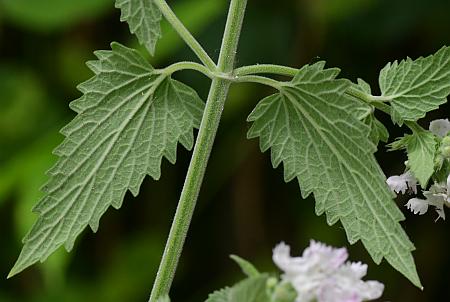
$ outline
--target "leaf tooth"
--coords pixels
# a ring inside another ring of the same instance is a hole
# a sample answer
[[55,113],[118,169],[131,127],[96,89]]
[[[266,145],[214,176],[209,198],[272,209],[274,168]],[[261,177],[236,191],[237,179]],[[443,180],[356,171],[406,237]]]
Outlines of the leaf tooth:
[[177,145],[176,141],[168,141],[167,144],[167,146],[164,152],[164,155],[172,165],[176,163],[177,153]]
[[[94,51],[94,55],[101,61],[106,61],[110,59],[114,55],[113,51],[107,50],[96,50],[98,51]],[[89,60],[88,62],[90,62]]]
[[97,75],[102,71],[102,62],[98,60],[91,60],[86,62],[86,66]]
[[320,61],[319,61],[311,65],[310,64],[311,69],[313,69],[317,71],[322,71],[324,68],[326,64],[326,61],[322,60]]
[[[339,74],[341,70],[338,68],[327,68],[329,69],[324,69],[322,72],[317,74],[315,78],[312,79],[314,80],[321,80],[325,79],[330,80],[334,80]],[[341,80],[344,81],[346,80]]]
[[181,135],[179,138],[179,140],[182,145],[186,150],[190,151],[193,147],[194,137],[193,130],[189,130]]

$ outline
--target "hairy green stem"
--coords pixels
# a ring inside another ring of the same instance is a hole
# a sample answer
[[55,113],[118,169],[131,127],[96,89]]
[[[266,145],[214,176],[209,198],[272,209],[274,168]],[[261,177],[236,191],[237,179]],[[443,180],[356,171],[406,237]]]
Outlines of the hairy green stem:
[[237,76],[233,78],[234,83],[235,82],[248,82],[257,83],[265,85],[270,86],[278,90],[280,90],[282,85],[282,82],[277,81],[270,78],[259,76],[252,75],[248,75],[246,76]]
[[165,74],[166,75],[170,75],[178,71],[189,69],[187,70],[193,70],[198,71],[210,78],[214,78],[213,74],[215,74],[208,69],[208,68],[201,64],[193,62],[191,62],[185,61],[187,62],[178,62],[168,66],[162,69],[155,70],[155,73]]
[[203,64],[211,70],[216,70],[216,65],[200,44],[178,18],[168,5],[165,0],[153,0],[160,10],[166,19],[180,36],[185,42],[192,50],[197,56]]
[[[152,291],[149,302],[156,302],[158,298],[166,295],[169,293],[172,282],[193,214],[211,151],[231,82],[227,79],[215,77],[212,81],[201,124],[184,185],[163,255]],[[247,0],[231,0],[230,6],[220,52],[218,66],[218,72],[225,74],[231,74],[233,70],[237,47],[246,6]]]
[[236,76],[240,76],[258,74],[273,74],[285,76],[294,77],[297,73],[299,70],[295,68],[290,67],[271,64],[259,64],[255,65],[241,67],[236,69],[234,73]]

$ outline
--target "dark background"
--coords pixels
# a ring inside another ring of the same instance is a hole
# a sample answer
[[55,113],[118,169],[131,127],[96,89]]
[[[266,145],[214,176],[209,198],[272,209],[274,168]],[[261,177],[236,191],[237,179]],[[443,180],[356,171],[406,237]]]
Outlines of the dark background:
[[[0,301],[101,301],[147,301],[191,154],[180,147],[176,167],[164,161],[162,178],[158,183],[147,178],[137,199],[128,194],[121,211],[111,209],[104,215],[97,235],[87,230],[80,237],[74,250],[69,254],[62,250],[51,256],[44,265],[36,265],[10,280],[6,276],[21,248],[20,240],[36,217],[30,210],[40,195],[38,189],[45,181],[44,173],[56,159],[50,153],[63,138],[57,131],[74,116],[67,104],[81,95],[74,87],[91,76],[84,62],[95,58],[91,52],[98,49],[109,49],[110,41],[118,41],[128,46],[138,47],[126,24],[119,22],[119,12],[110,0],[0,0],[0,277]],[[387,264],[375,265],[360,243],[348,246],[342,225],[328,226],[324,216],[315,216],[313,199],[302,200],[297,183],[283,183],[281,168],[272,169],[269,154],[260,154],[257,140],[246,140],[246,117],[259,100],[274,91],[255,84],[238,84],[231,89],[192,224],[172,290],[173,301],[203,301],[212,290],[234,283],[242,277],[239,270],[227,256],[233,253],[252,260],[261,270],[276,272],[271,260],[271,249],[281,240],[291,245],[295,254],[300,254],[311,238],[336,246],[347,246],[352,260],[369,263],[369,279],[378,279],[387,285],[382,301],[450,301],[448,222],[433,222],[437,215],[432,211],[421,217],[406,213],[405,200],[397,200],[407,218],[403,225],[418,249],[414,254],[425,289],[422,293]],[[450,42],[450,0],[250,0],[237,59],[239,64],[274,63],[297,67],[319,60],[326,60],[328,66],[342,68],[342,76],[354,80],[360,76],[370,83],[377,94],[377,73],[388,61],[431,54]],[[217,58],[228,0],[180,0],[169,2],[211,55]],[[196,59],[174,32],[164,23],[164,37],[159,44],[156,56],[148,59],[158,68],[179,60]],[[387,153],[383,144],[377,157],[387,175],[402,173],[405,156],[402,152]],[[196,88],[205,99],[210,81],[192,72],[184,72],[174,76]],[[449,104],[420,122],[426,127],[431,119],[449,117]],[[407,130],[394,127],[386,115],[379,118],[389,127],[392,140]]]

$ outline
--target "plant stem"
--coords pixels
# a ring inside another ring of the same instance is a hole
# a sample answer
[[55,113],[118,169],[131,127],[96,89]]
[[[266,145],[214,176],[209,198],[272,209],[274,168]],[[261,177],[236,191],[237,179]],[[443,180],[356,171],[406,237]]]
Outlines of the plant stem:
[[168,5],[165,0],[153,0],[160,10],[166,19],[180,36],[185,42],[193,51],[197,56],[203,64],[211,70],[216,70],[216,65],[200,44],[178,18]]
[[273,74],[285,76],[294,77],[297,73],[300,70],[295,68],[290,67],[271,64],[259,64],[255,65],[241,67],[236,69],[234,73],[237,76],[241,76],[255,74]]
[[272,87],[278,90],[280,90],[282,85],[282,82],[277,81],[267,77],[251,75],[246,75],[248,76],[237,76],[232,80],[235,82],[248,82],[257,83]]
[[187,62],[178,62],[168,66],[162,69],[155,70],[155,73],[165,74],[166,75],[170,75],[178,71],[189,69],[187,70],[193,70],[198,71],[210,78],[214,77],[212,72],[206,67],[203,65],[193,62],[185,61]]
[[[201,124],[184,185],[169,235],[161,262],[152,291],[149,302],[156,302],[157,299],[168,294],[171,286],[181,252],[185,241],[205,172],[207,164],[211,151],[231,82],[227,79],[215,77],[212,81]],[[220,52],[218,66],[218,71],[225,74],[232,73],[247,0],[231,0],[230,6]]]

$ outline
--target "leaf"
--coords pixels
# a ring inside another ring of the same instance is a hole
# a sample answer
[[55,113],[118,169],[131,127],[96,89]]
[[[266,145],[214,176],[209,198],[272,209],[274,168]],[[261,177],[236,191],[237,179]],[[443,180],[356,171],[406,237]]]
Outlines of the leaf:
[[266,289],[267,275],[261,275],[257,277],[248,278],[238,283],[232,287],[228,287],[219,291],[210,294],[206,302],[270,302],[270,300],[266,293]]
[[[345,96],[354,100],[356,102],[351,106],[343,108],[355,114],[352,114],[360,120],[364,122],[370,129],[369,136],[370,140],[376,145],[378,145],[379,141],[387,142],[389,137],[389,133],[386,127],[376,118],[374,114],[375,108],[371,105],[364,103],[352,96],[346,94]],[[359,90],[367,94],[367,95],[371,95],[371,88],[369,84],[362,79],[358,78],[357,84],[352,84],[354,88]]]
[[121,15],[120,20],[123,22],[127,22],[129,26],[130,32],[136,35],[141,45],[145,46],[152,56],[155,52],[156,43],[160,39],[161,35],[160,22],[162,18],[161,12],[153,0],[116,0],[115,7],[121,10]]
[[450,47],[443,47],[435,54],[424,58],[422,57],[414,61],[409,58],[400,62],[388,63],[381,71],[379,77],[379,83],[383,98],[390,100],[393,108],[397,116],[394,121],[400,123],[404,120],[415,121],[425,116],[427,112],[437,109],[440,105],[445,103],[447,97],[450,93]]
[[111,7],[111,0],[79,0],[75,1],[71,0],[0,0],[0,10],[7,20],[13,23],[30,30],[47,32],[54,31],[60,31],[81,21],[92,19],[101,15],[108,11]]
[[[351,95],[345,93],[344,97],[347,102],[341,102],[342,109],[350,113],[359,120],[363,120],[367,117],[374,112],[374,107],[370,105]],[[358,84],[351,83],[352,87],[365,93],[370,95],[370,85],[365,82],[361,79],[358,79]]]
[[253,264],[246,260],[238,256],[234,255],[230,255],[230,258],[236,262],[239,266],[243,272],[245,274],[249,277],[256,277],[260,275],[259,271],[255,268]]
[[418,287],[420,283],[411,252],[415,248],[398,222],[405,218],[393,201],[393,197],[386,184],[386,178],[374,157],[376,147],[368,138],[369,128],[359,121],[340,105],[347,100],[343,95],[349,85],[349,81],[336,79],[339,69],[323,69],[324,61],[313,65],[303,67],[290,83],[284,84],[280,92],[262,100],[248,117],[248,121],[254,122],[248,133],[249,138],[260,137],[260,146],[263,153],[270,148],[274,168],[283,162],[285,182],[298,179],[304,199],[311,193],[315,195],[317,215],[327,212],[327,221],[331,225],[340,220],[346,231],[348,239],[352,245],[360,239],[377,264],[384,258]]
[[24,239],[24,246],[18,260],[11,271],[10,276],[18,273],[39,260],[43,261],[63,243],[70,252],[76,238],[88,224],[94,232],[97,231],[100,218],[110,205],[117,209],[121,206],[125,193],[129,189],[135,197],[146,174],[158,180],[160,176],[160,167],[163,155],[173,164],[176,160],[176,150],[178,141],[187,149],[191,149],[193,144],[193,129],[199,126],[204,105],[194,90],[164,75],[157,74],[153,68],[135,51],[113,42],[111,51],[99,51],[95,53],[99,60],[88,62],[88,66],[94,71],[95,76],[78,87],[85,95],[71,103],[71,108],[79,114],[61,131],[66,137],[62,144],[53,152],[61,158],[49,172],[50,179],[43,188],[45,195],[33,210],[40,215],[37,221]]
[[408,164],[415,177],[417,178],[422,188],[426,188],[428,182],[434,172],[434,166],[437,147],[437,142],[433,133],[417,127],[407,141],[406,147],[408,156]]
[[388,151],[394,151],[406,149],[410,139],[411,139],[411,135],[409,134],[407,134],[402,137],[399,137],[394,140],[396,141],[394,141],[387,146],[389,147]]
[[373,144],[377,145],[381,141],[386,143],[388,141],[389,137],[389,133],[386,127],[377,119],[373,113],[369,115],[362,121],[370,128],[369,137],[370,141],[371,140]]

